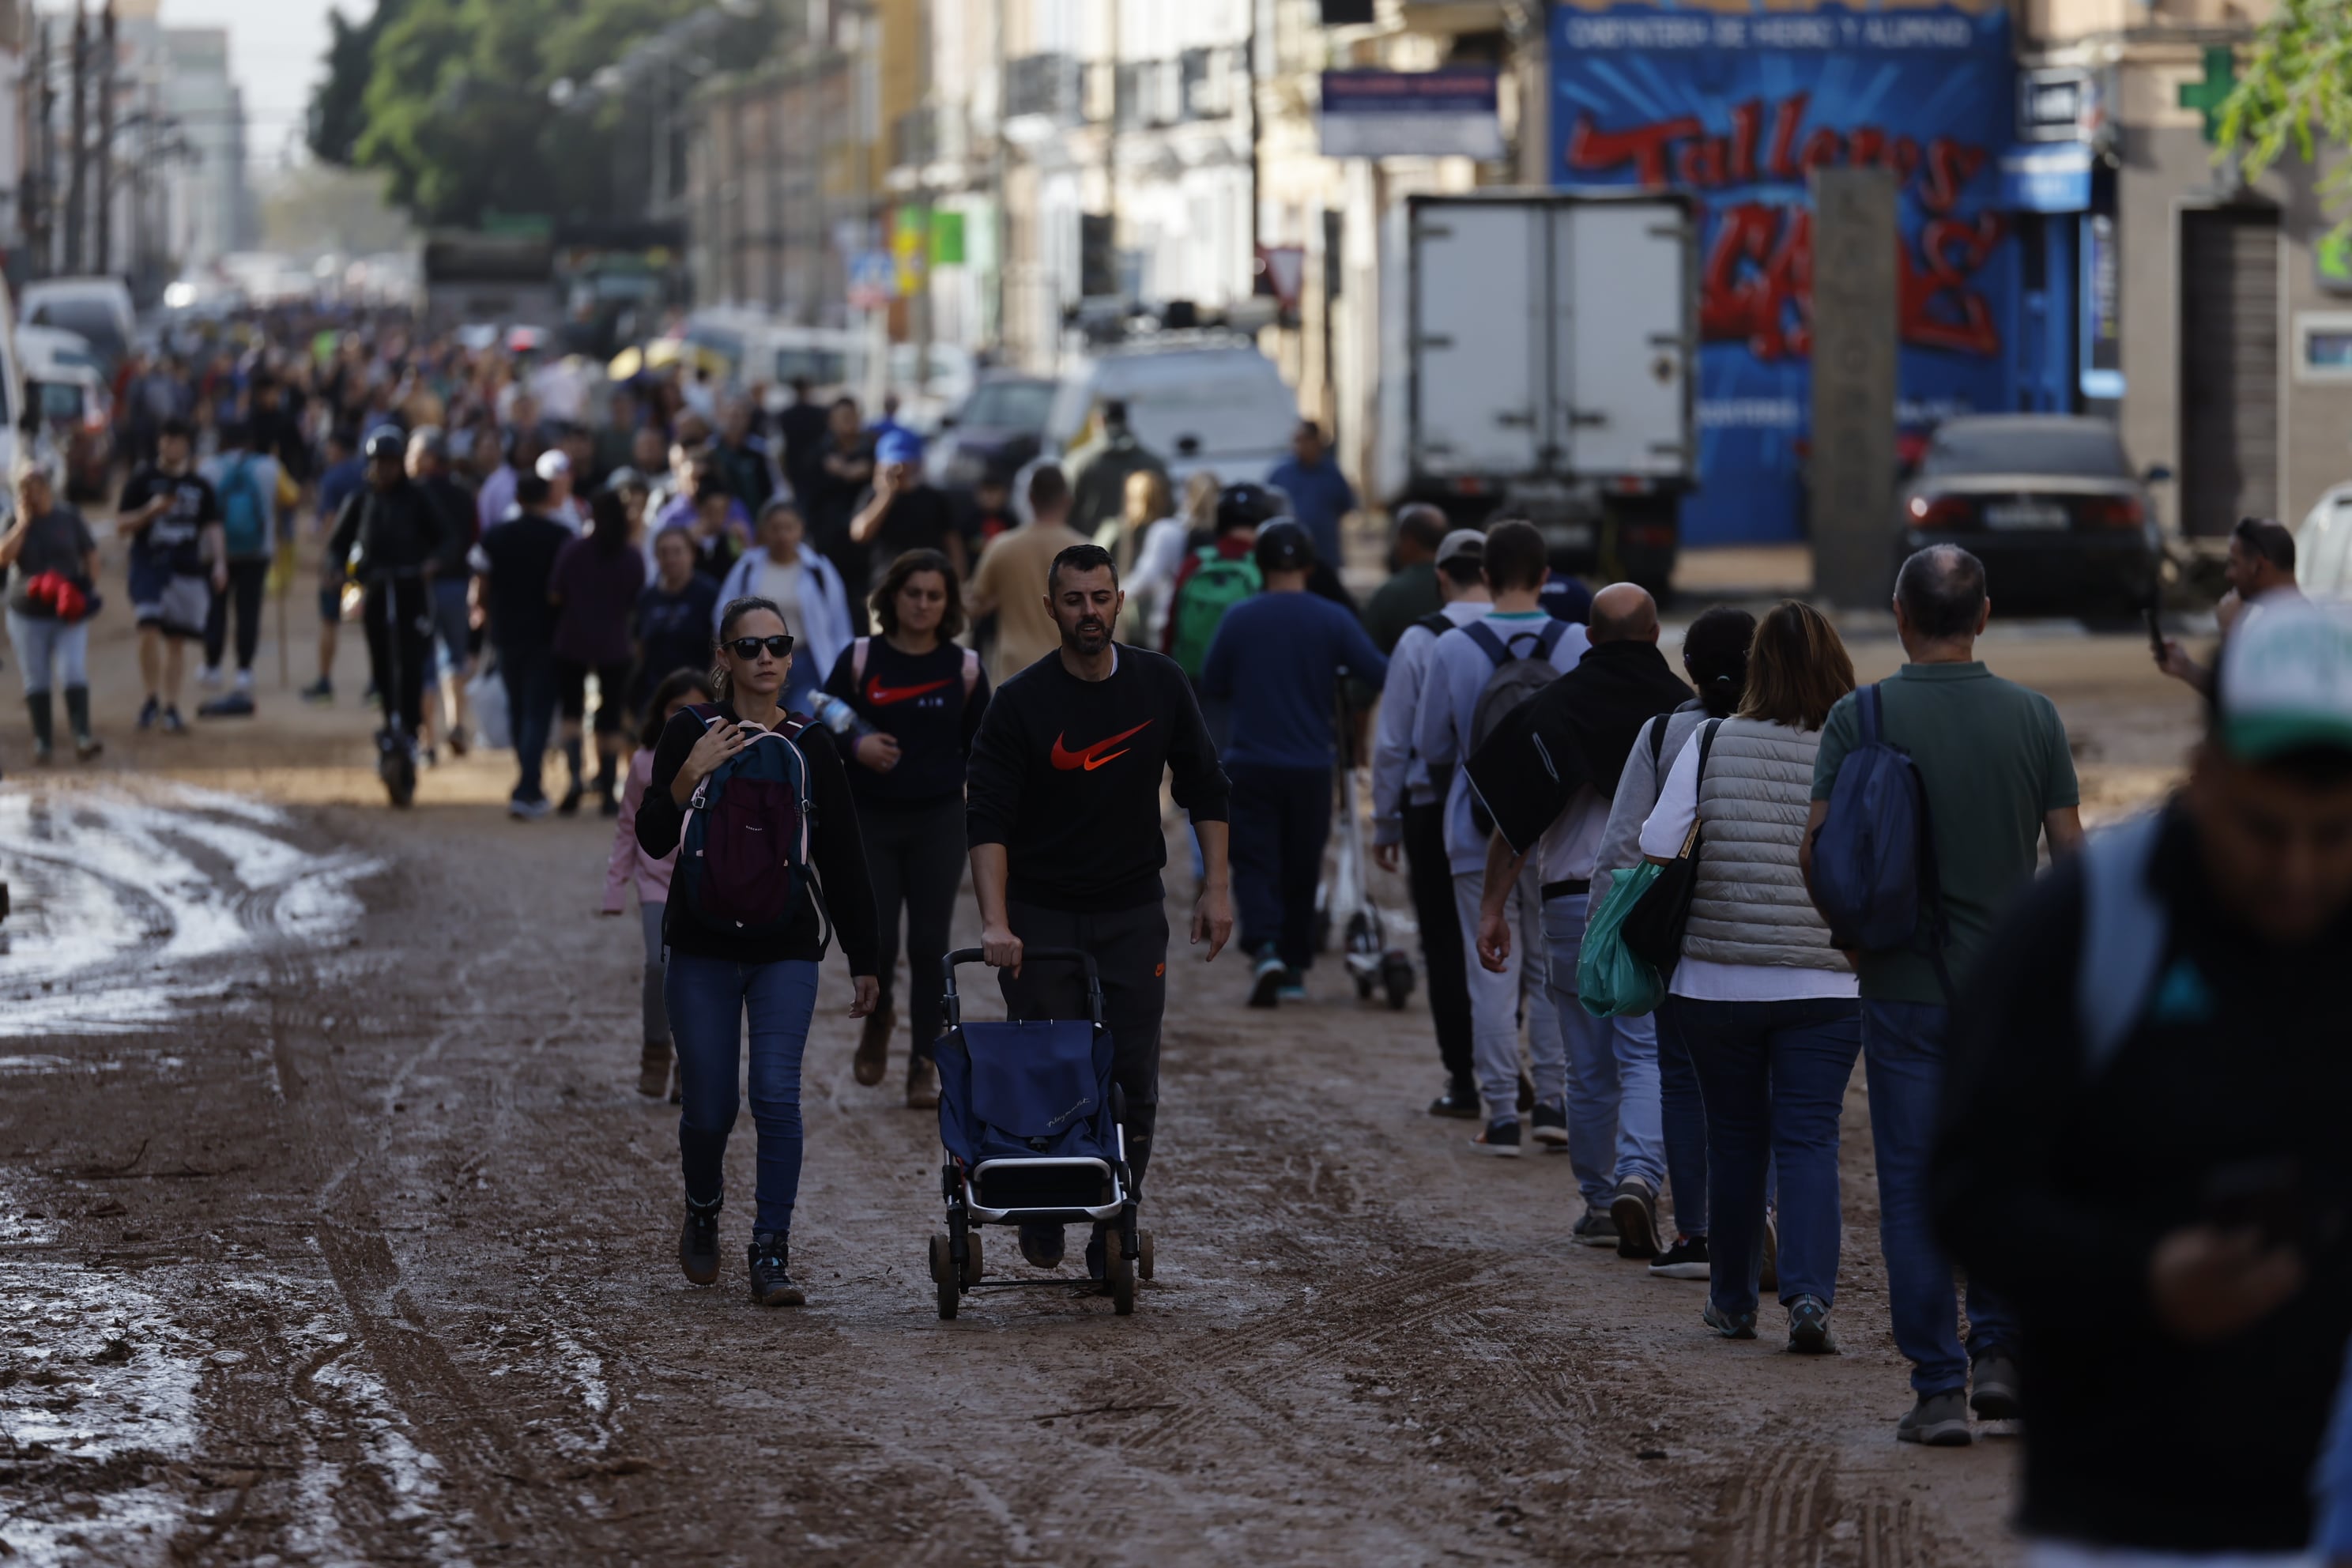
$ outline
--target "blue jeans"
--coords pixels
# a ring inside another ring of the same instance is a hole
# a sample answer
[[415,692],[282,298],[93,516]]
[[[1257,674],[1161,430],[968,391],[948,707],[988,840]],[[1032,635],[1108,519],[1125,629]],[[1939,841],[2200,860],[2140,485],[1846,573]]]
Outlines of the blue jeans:
[[678,1139],[688,1199],[708,1205],[722,1197],[724,1152],[739,1110],[738,1061],[746,1012],[750,1019],[750,1101],[758,1136],[755,1233],[788,1237],[803,1159],[800,1069],[818,985],[819,965],[811,960],[750,964],[673,952],[668,956],[665,997],[678,1067],[682,1102]]
[[1769,1174],[1776,1170],[1780,1187],[1779,1297],[1783,1303],[1808,1294],[1833,1303],[1842,1231],[1839,1194],[1839,1121],[1845,1092],[1861,1044],[1857,1003],[1850,999],[1826,998],[1763,1002],[1721,1002],[1675,998],[1675,1014],[1704,1091],[1710,1175],[1710,1299],[1719,1311],[1738,1314],[1757,1310]]
[[1965,1351],[1959,1339],[1953,1265],[1936,1240],[1931,1219],[1928,1172],[1938,1121],[1950,1012],[1943,1005],[1900,1002],[1864,1002],[1862,1010],[1862,1031],[1881,1208],[1880,1234],[1897,1350],[1913,1363],[1912,1387],[1923,1396],[1963,1388],[1970,1358],[2015,1345],[2015,1321],[2005,1302],[1971,1281],[1966,1293],[1970,1331]]
[[1544,900],[1543,921],[1549,953],[1546,984],[1568,1051],[1569,1155],[1586,1205],[1604,1208],[1618,1183],[1639,1177],[1656,1194],[1664,1185],[1666,1173],[1661,1121],[1658,1040],[1653,1017],[1595,1018],[1578,1000],[1578,972],[1590,895],[1566,894]]
[[1683,1036],[1678,1012],[1681,1000],[1669,995],[1654,1014],[1660,1091],[1661,1122],[1675,1226],[1679,1235],[1699,1239],[1708,1237],[1706,1116],[1697,1072]]
[[25,615],[11,609],[5,616],[9,638],[16,649],[26,695],[37,697],[51,691],[53,679],[68,690],[87,687],[86,655],[89,626],[88,619],[69,624],[54,618]]
[[508,698],[509,727],[520,774],[512,797],[516,802],[537,802],[545,800],[541,773],[557,700],[554,663],[551,650],[544,647],[499,647],[499,672]]

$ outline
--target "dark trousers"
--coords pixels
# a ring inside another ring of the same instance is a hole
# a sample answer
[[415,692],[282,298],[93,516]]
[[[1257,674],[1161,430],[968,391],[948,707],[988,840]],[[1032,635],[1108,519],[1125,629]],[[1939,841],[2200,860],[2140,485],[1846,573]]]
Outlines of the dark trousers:
[[425,586],[420,580],[402,578],[368,587],[364,603],[364,626],[370,653],[372,675],[389,723],[396,715],[411,740],[418,734],[422,717],[422,695],[427,669],[430,638]]
[[890,998],[898,948],[900,907],[904,903],[913,1057],[929,1059],[942,1028],[943,961],[966,857],[965,805],[960,794],[932,803],[900,805],[876,804],[860,806],[859,820],[879,922],[878,973],[885,1005]]
[[216,668],[221,665],[228,640],[228,626],[233,600],[236,624],[236,647],[238,669],[252,669],[261,630],[261,610],[270,563],[267,558],[233,560],[228,563],[229,582],[227,592],[214,594],[204,629],[205,658],[207,668]]
[[500,647],[498,652],[499,672],[508,698],[509,728],[519,767],[519,779],[512,798],[520,803],[544,800],[541,772],[556,703],[556,681],[552,651],[548,647]]
[[1330,770],[1227,763],[1232,787],[1229,851],[1243,951],[1262,958],[1270,950],[1290,969],[1303,971],[1312,963],[1316,892],[1330,828],[1332,784]]
[[871,629],[867,603],[873,550],[870,545],[856,542],[849,536],[845,519],[835,531],[829,530],[814,542],[818,551],[841,574],[854,636],[866,636]]
[[[1165,1004],[1169,929],[1164,909],[1159,901],[1119,911],[1078,913],[1009,900],[1008,923],[1027,949],[1076,948],[1094,958],[1104,996],[1104,1020],[1113,1041],[1113,1079],[1124,1092],[1127,1109],[1127,1155],[1139,1185],[1149,1160],[1156,1118],[1160,1034]],[[1017,978],[1011,970],[999,970],[999,983],[1010,1016],[1017,1019],[1081,1019],[1087,1016],[1084,971],[1072,961],[1025,962]]]
[[1404,805],[1402,843],[1427,982],[1427,995],[1443,1063],[1455,1088],[1474,1098],[1476,1088],[1465,953],[1456,906],[1449,857],[1444,844],[1444,803]]

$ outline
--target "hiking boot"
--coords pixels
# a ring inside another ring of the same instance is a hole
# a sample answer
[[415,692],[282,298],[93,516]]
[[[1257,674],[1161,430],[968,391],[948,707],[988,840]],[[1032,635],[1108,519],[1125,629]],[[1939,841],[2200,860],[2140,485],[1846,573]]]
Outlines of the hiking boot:
[[1579,1245],[1615,1247],[1619,1239],[1615,1223],[1608,1212],[1588,1205],[1584,1214],[1572,1226],[1570,1241]]
[[1789,1335],[1788,1349],[1794,1354],[1835,1354],[1840,1350],[1829,1321],[1830,1305],[1819,1297],[1808,1294],[1797,1297],[1788,1307]]
[[1754,1341],[1757,1337],[1756,1328],[1757,1315],[1753,1310],[1734,1314],[1722,1310],[1710,1300],[1703,1309],[1703,1321],[1724,1338],[1738,1341]]
[[687,1215],[679,1239],[679,1260],[686,1278],[694,1285],[714,1284],[719,1273],[718,1228],[721,1202],[715,1200],[706,1205],[687,1200]]
[[1252,988],[1246,1005],[1254,1008],[1274,1008],[1278,1005],[1283,986],[1288,973],[1278,957],[1269,954],[1257,961]]
[[1777,1270],[1778,1250],[1777,1218],[1769,1209],[1764,1219],[1762,1253],[1758,1286],[1759,1292],[1768,1296],[1777,1293],[1779,1281]]
[[854,1058],[853,1069],[857,1084],[869,1087],[878,1084],[885,1075],[888,1047],[895,1026],[895,1007],[886,1001],[865,1019],[860,1040]]
[[1655,1257],[1648,1266],[1652,1276],[1669,1279],[1705,1280],[1712,1277],[1707,1238],[1704,1237],[1692,1237],[1677,1234],[1668,1248]]
[[929,1058],[918,1056],[910,1058],[906,1089],[906,1103],[908,1109],[922,1110],[938,1109],[940,1101],[940,1082],[935,1062]]
[[672,1053],[670,1043],[667,1041],[646,1041],[642,1047],[638,1092],[645,1097],[657,1099],[666,1092],[670,1076]]
[[1900,1419],[1896,1434],[1898,1441],[1937,1447],[1968,1447],[1973,1439],[1962,1391],[1956,1389],[1919,1396],[1914,1408]]
[[1620,1183],[1612,1199],[1610,1215],[1618,1235],[1617,1252],[1622,1258],[1647,1259],[1657,1252],[1658,1227],[1655,1192],[1645,1179],[1630,1176]]
[[1460,1085],[1454,1085],[1430,1103],[1428,1110],[1430,1115],[1448,1118],[1467,1119],[1477,1117],[1481,1110],[1479,1096],[1475,1089]]
[[772,1234],[757,1236],[747,1249],[751,1296],[755,1304],[766,1307],[798,1306],[806,1304],[804,1292],[793,1281],[788,1269],[789,1248],[785,1238]]
[[1019,1246],[1023,1258],[1034,1268],[1045,1270],[1056,1268],[1063,1262],[1066,1253],[1065,1227],[1062,1224],[1046,1222],[1027,1222],[1018,1226]]
[[2018,1366],[2009,1354],[1996,1347],[1972,1359],[1970,1406],[1978,1419],[1988,1421],[2017,1420],[2023,1415]]
[[1570,1142],[1565,1104],[1538,1103],[1531,1110],[1529,1134],[1533,1142],[1552,1150],[1564,1149]]
[[1515,1120],[1496,1120],[1487,1124],[1479,1135],[1471,1141],[1485,1152],[1504,1157],[1517,1157],[1522,1152],[1520,1126]]

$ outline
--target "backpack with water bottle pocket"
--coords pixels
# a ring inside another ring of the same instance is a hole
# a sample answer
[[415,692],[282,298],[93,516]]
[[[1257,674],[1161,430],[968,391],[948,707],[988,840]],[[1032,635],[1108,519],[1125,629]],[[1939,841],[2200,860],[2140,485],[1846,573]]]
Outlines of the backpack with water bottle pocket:
[[[798,739],[809,726],[789,720],[772,731],[745,726],[751,733],[743,749],[698,783],[684,816],[673,893],[706,927],[753,938],[782,935],[812,901],[824,917],[823,899],[810,855],[815,816],[809,763]],[[718,705],[698,704],[688,709],[708,731],[727,718]]]

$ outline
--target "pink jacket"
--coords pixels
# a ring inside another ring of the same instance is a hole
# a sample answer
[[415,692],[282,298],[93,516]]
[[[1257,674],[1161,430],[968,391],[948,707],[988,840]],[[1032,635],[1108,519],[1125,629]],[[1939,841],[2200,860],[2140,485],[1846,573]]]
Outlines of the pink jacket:
[[652,751],[639,748],[632,759],[624,790],[605,880],[604,910],[612,913],[625,910],[625,889],[634,883],[640,904],[666,904],[676,859],[676,852],[656,860],[639,848],[635,829],[635,816],[649,784],[653,760]]

